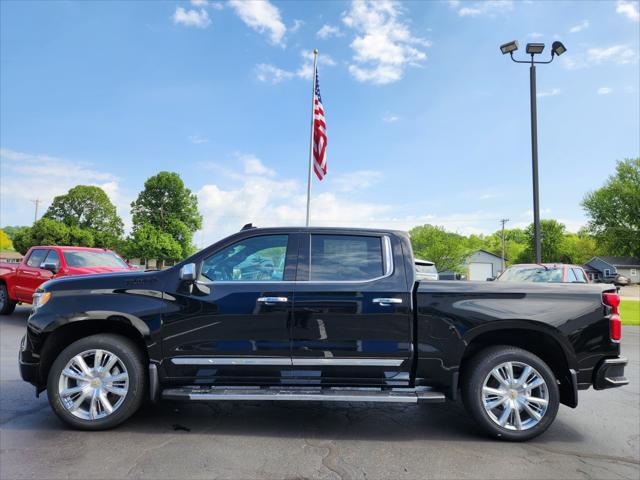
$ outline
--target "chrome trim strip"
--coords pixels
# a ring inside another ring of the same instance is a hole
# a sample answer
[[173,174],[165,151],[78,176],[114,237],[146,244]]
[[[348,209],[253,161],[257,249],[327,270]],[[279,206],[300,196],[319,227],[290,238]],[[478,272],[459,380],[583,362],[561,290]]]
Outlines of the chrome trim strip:
[[289,301],[287,297],[278,297],[272,296],[274,297],[268,296],[270,297],[259,297],[257,300],[258,303],[272,304],[273,303],[286,303]]
[[385,306],[389,306],[392,304],[400,304],[402,303],[402,299],[398,298],[376,298],[372,300],[372,303],[376,303]]
[[267,357],[263,358],[255,357],[242,358],[232,357],[175,357],[170,360],[175,365],[258,365],[271,366],[275,365],[282,366],[390,366],[399,366],[403,363],[404,359],[364,358],[282,358]]
[[257,366],[264,365],[268,366],[275,365],[280,365],[291,366],[291,358],[276,358],[270,357],[260,358],[256,357],[242,358],[218,357],[177,357],[171,359],[171,362],[176,365],[259,365]]
[[400,366],[404,360],[400,359],[363,358],[292,358],[293,366]]

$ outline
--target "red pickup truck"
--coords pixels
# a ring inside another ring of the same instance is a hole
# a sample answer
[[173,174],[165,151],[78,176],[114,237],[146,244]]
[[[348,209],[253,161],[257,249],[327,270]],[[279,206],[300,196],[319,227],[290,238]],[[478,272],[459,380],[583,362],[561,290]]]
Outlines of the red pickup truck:
[[0,263],[0,314],[9,314],[13,312],[17,303],[32,303],[32,297],[38,287],[44,282],[53,278],[130,270],[135,268],[130,266],[119,256],[114,252],[106,249],[79,247],[57,246],[33,246],[27,253],[20,264]]

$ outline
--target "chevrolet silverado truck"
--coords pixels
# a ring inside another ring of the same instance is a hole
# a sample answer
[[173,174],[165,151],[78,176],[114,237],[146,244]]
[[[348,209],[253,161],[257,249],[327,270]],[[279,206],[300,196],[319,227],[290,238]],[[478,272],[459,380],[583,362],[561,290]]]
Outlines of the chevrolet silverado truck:
[[579,391],[592,387],[601,390],[628,384],[623,372],[627,361],[620,357],[621,328],[618,295],[613,287],[604,285],[443,281],[417,281],[409,235],[398,231],[333,228],[245,228],[164,271],[117,273],[55,279],[39,287],[20,349],[19,360],[22,379],[35,385],[36,395],[46,389],[52,410],[67,424],[85,430],[102,430],[118,425],[137,411],[145,400],[165,399],[191,402],[259,400],[420,403],[462,399],[470,414],[489,435],[508,440],[527,440],[545,431],[555,419],[560,404],[577,407]]
[[35,292],[41,284],[53,278],[128,270],[132,268],[113,251],[97,248],[58,246],[35,246],[30,248],[20,264],[0,262],[0,315],[7,315],[13,312],[17,303],[31,303]]

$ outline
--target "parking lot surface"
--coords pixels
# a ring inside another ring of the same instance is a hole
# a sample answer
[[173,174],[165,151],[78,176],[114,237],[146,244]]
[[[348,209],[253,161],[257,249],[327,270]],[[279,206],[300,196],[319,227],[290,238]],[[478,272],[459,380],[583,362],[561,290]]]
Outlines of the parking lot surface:
[[250,478],[317,479],[512,478],[556,479],[561,478],[640,478],[640,328],[624,327],[622,352],[630,361],[627,372],[631,385],[603,392],[581,391],[577,410],[562,406],[554,424],[543,436],[524,444],[505,443],[485,438],[459,404],[418,405],[257,402],[221,402],[209,405],[162,402],[156,406],[147,406],[121,427],[107,432],[78,432],[65,427],[49,409],[45,394],[35,399],[33,387],[20,380],[17,363],[19,341],[24,332],[28,309],[20,306],[12,316],[0,318],[0,478],[78,479],[127,478],[197,478],[246,479]]

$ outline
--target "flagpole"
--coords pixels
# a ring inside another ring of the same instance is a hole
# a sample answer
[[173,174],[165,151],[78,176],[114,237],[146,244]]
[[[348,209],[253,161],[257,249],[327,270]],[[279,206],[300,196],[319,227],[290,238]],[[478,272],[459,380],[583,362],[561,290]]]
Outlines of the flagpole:
[[314,126],[315,95],[316,83],[317,64],[318,50],[314,48],[313,77],[312,99],[311,120],[310,142],[309,153],[308,179],[307,192],[306,217],[306,226],[309,227],[310,217],[311,184],[312,179],[313,159],[313,148]]

